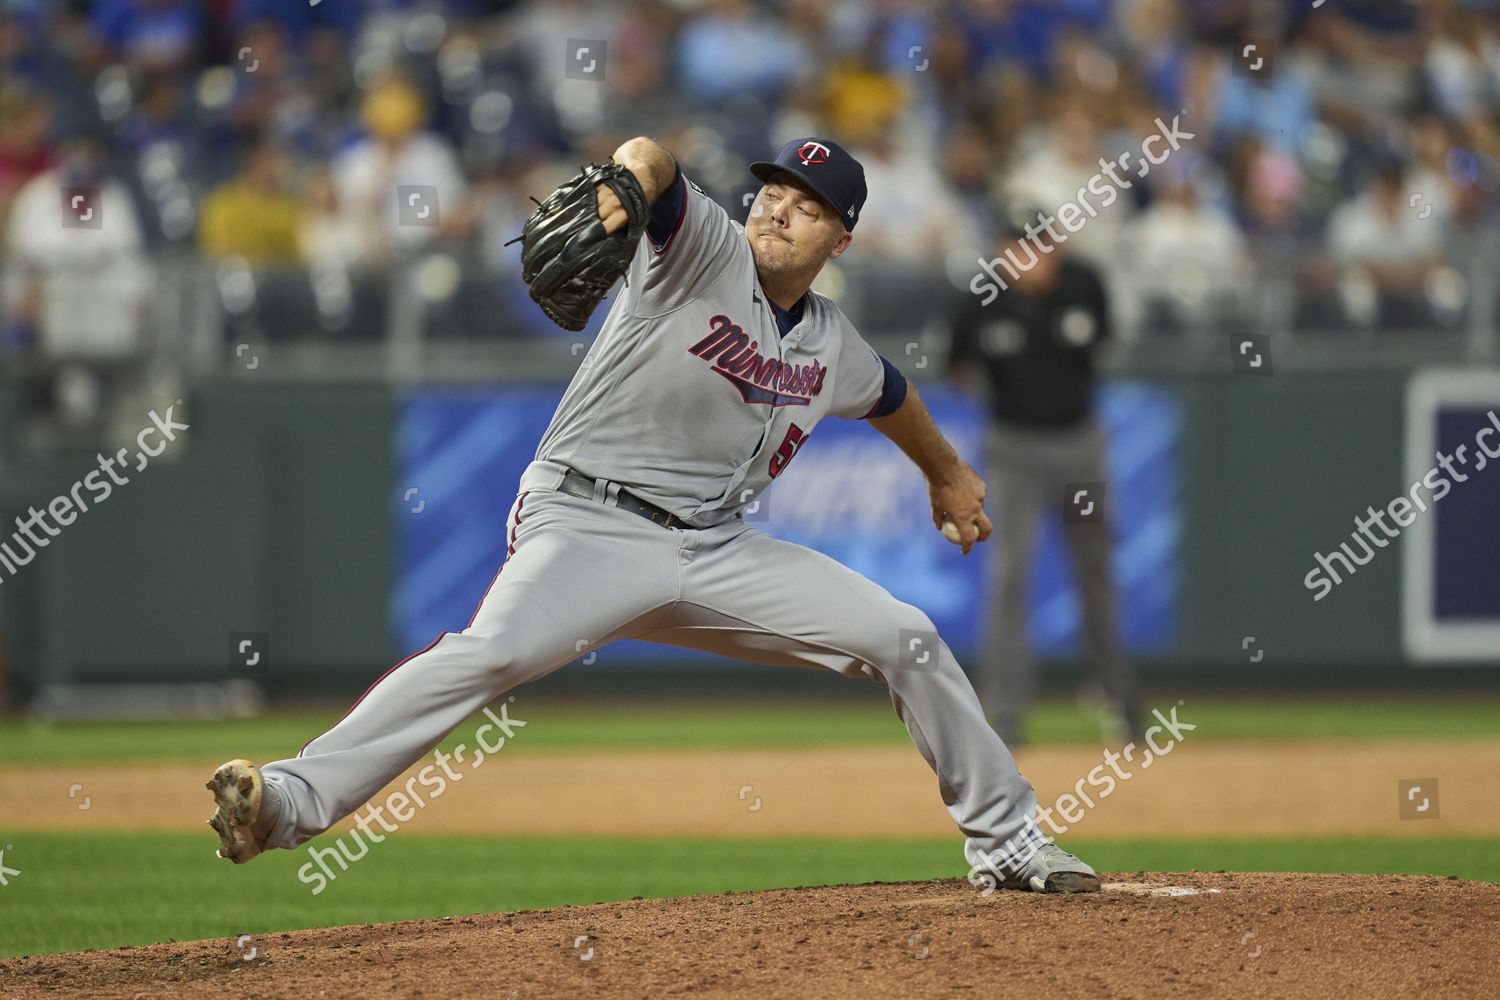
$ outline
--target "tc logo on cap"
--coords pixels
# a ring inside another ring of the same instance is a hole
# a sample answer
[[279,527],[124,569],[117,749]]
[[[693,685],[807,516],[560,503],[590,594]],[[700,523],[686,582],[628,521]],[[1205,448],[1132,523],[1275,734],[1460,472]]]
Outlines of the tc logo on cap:
[[827,162],[830,151],[827,146],[815,141],[810,141],[803,144],[798,151],[798,156],[802,165],[822,164]]

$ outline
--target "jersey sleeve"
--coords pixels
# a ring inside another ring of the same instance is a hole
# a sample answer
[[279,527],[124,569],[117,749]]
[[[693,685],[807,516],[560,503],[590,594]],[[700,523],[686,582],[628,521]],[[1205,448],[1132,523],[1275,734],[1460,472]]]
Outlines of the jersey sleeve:
[[[840,323],[842,333],[842,343],[833,380],[834,397],[829,411],[831,415],[851,419],[860,419],[880,414],[879,409],[886,400],[887,362],[861,337],[846,320]],[[904,399],[905,380],[901,379],[900,391]]]
[[679,165],[671,186],[653,201],[651,218],[631,268],[628,293],[634,296],[637,315],[656,316],[671,312],[701,295],[728,263],[736,241],[743,239],[725,211],[685,176]]
[[674,179],[651,206],[650,216],[646,230],[649,244],[655,253],[663,253],[677,233],[685,212],[687,188],[680,167],[674,167]]
[[866,414],[866,419],[886,416],[896,411],[904,403],[907,393],[908,384],[906,379],[896,366],[883,356],[879,356],[884,370],[883,392],[871,411]]

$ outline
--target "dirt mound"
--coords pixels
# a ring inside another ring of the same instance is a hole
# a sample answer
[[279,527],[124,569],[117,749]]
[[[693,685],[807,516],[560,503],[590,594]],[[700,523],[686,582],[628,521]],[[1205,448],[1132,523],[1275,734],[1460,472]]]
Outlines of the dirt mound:
[[1107,877],[1100,896],[1056,897],[1004,891],[985,896],[962,880],[777,890],[306,931],[0,961],[0,979],[10,997],[336,997],[359,996],[532,998],[593,996],[922,997],[955,996],[1477,996],[1488,990],[1488,964],[1500,943],[1500,886],[1434,877],[1273,874],[1142,874]]

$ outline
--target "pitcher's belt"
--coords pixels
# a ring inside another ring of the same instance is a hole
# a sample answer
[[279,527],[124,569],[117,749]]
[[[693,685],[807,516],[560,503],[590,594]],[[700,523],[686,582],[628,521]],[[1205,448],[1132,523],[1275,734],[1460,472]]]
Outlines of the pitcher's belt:
[[[621,489],[616,495],[616,504],[619,508],[636,514],[664,528],[673,528],[685,524],[682,519],[655,505],[640,499]],[[558,487],[558,491],[578,498],[591,501],[595,499],[595,480],[569,469]]]

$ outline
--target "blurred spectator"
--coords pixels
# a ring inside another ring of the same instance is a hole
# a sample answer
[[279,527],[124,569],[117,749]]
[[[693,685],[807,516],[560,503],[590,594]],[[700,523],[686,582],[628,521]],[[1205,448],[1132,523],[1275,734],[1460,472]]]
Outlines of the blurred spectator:
[[1421,67],[1426,36],[1419,21],[1422,11],[1407,0],[1350,0],[1344,4],[1326,5],[1302,22],[1314,89],[1323,117],[1356,136],[1375,135],[1416,106],[1422,87]]
[[853,146],[869,143],[885,133],[901,113],[907,97],[906,89],[898,79],[878,65],[877,40],[873,35],[867,48],[837,61],[828,69],[823,82],[822,116],[831,131]]
[[1500,208],[1493,197],[1479,184],[1468,184],[1459,188],[1454,207],[1451,239],[1445,241],[1449,261],[1464,270],[1478,268],[1491,269],[1496,258],[1500,253]]
[[1203,67],[1217,76],[1216,99],[1216,125],[1219,135],[1226,141],[1243,134],[1253,134],[1266,146],[1292,153],[1300,151],[1307,142],[1316,117],[1312,91],[1300,60],[1293,50],[1280,55],[1275,64],[1274,74],[1264,80],[1232,74],[1230,57],[1217,55]]
[[243,34],[248,27],[274,25],[278,34],[283,35],[294,49],[301,50],[317,45],[321,37],[334,36],[342,43],[351,38],[357,29],[363,13],[358,4],[331,2],[314,4],[304,0],[232,0],[231,24],[236,31]]
[[124,183],[106,173],[104,141],[94,133],[80,132],[63,143],[59,164],[25,184],[15,199],[7,227],[7,307],[14,340],[31,344],[46,358],[104,358],[128,356],[141,346],[142,322],[148,294],[148,271],[142,255],[142,239],[134,204]]
[[987,81],[994,98],[976,110],[974,120],[984,132],[989,142],[989,150],[997,175],[1005,173],[1026,150],[1026,145],[1039,131],[1046,111],[1036,81],[1016,67],[998,67]]
[[[324,158],[342,135],[358,99],[342,34],[328,27],[310,33],[300,48],[294,46],[278,20],[263,18],[249,21],[240,30],[234,49],[234,88],[224,113],[226,125],[241,137],[271,137],[300,155]],[[230,144],[219,151],[231,162],[223,166],[215,164],[216,177],[232,174],[239,149]]]
[[958,6],[958,16],[964,30],[975,42],[981,62],[994,60],[1022,63],[1034,76],[1048,80],[1055,45],[1066,32],[1087,27],[1102,28],[1110,18],[1109,0],[1011,0],[1004,3],[968,3]]
[[1181,104],[1173,90],[1182,68],[1185,38],[1182,10],[1176,0],[1121,0],[1116,15],[1116,29],[1122,43],[1135,54],[1145,80],[1164,105]]
[[52,116],[49,102],[23,84],[0,85],[0,121],[6,124],[0,131],[0,222],[4,219],[13,198],[25,183],[53,165],[55,153],[51,139]]
[[1147,322],[1156,327],[1204,329],[1212,319],[1227,315],[1236,297],[1249,288],[1250,267],[1244,241],[1232,217],[1208,202],[1203,191],[1209,185],[1207,164],[1180,152],[1178,158],[1168,161],[1150,178],[1155,182],[1160,176],[1159,195],[1128,227],[1123,237],[1132,250],[1130,261],[1133,284],[1146,300]]
[[254,269],[295,263],[300,259],[299,232],[304,212],[301,203],[285,191],[287,156],[271,142],[263,141],[250,148],[240,172],[235,178],[213,190],[205,199],[200,212],[199,246],[211,260],[240,256]]
[[122,61],[136,69],[176,69],[184,66],[196,55],[204,25],[204,7],[193,0],[102,0],[91,8],[91,22],[107,57],[112,60]]
[[[369,90],[363,101],[360,114],[367,134],[335,157],[330,168],[323,216],[316,221],[316,232],[308,249],[316,264],[379,267],[397,250],[412,250],[428,244],[440,236],[454,236],[467,231],[466,181],[452,145],[445,137],[425,129],[426,107],[420,92],[405,78],[394,77]],[[400,208],[402,196],[408,200],[406,225]],[[435,216],[436,225],[425,220]]]
[[[1024,202],[1034,204],[1049,212],[1074,199],[1101,170],[1101,159],[1115,159],[1123,150],[1104,150],[1098,126],[1089,108],[1076,99],[1068,99],[1055,108],[1053,115],[1021,140],[1026,151],[1003,183],[1004,199],[1009,203]],[[1067,238],[1072,252],[1103,268],[1111,267],[1124,225],[1133,213],[1128,190],[1108,207],[1100,209],[1087,223]]]
[[1247,234],[1257,241],[1303,238],[1308,232],[1302,209],[1305,181],[1301,167],[1295,158],[1283,152],[1263,151],[1251,155],[1246,173],[1243,201],[1243,225]]
[[671,24],[662,10],[650,3],[636,3],[624,12],[609,40],[606,103],[603,119],[610,133],[621,141],[635,135],[659,133],[665,124],[681,117],[686,102],[673,86],[670,66],[661,56],[671,46]]
[[[1306,177],[1298,160],[1287,153],[1251,147],[1247,148],[1242,187],[1241,225],[1255,273],[1255,296],[1241,300],[1244,307],[1263,320],[1284,328],[1296,315],[1299,290],[1304,288],[1314,296],[1325,294],[1326,277],[1319,279],[1317,262],[1309,264],[1307,251],[1318,231],[1306,208]],[[1304,310],[1306,320],[1317,320],[1312,310]]]
[[730,98],[754,98],[770,103],[784,90],[800,84],[808,68],[796,40],[759,8],[742,0],[713,0],[703,14],[690,20],[678,43],[679,84],[687,100],[701,106],[711,106]]
[[1432,206],[1432,217],[1448,220],[1453,216],[1456,197],[1456,186],[1449,172],[1449,163],[1454,153],[1461,153],[1457,139],[1443,119],[1435,115],[1423,115],[1413,120],[1411,134],[1415,154],[1407,170],[1403,193],[1409,204],[1413,195],[1420,195],[1419,202]]
[[278,119],[284,115],[283,104],[294,99],[293,88],[307,81],[299,80],[288,54],[284,29],[274,21],[257,20],[241,28],[236,39],[233,64],[235,86],[228,113],[229,120],[235,128],[246,134],[267,134]]
[[[1013,104],[1006,85],[1009,80],[1031,79],[1020,67],[1005,63],[982,64],[977,58],[974,43],[954,16],[936,17],[925,33],[917,38],[919,45],[909,43],[886,58],[891,72],[905,82],[910,92],[908,120],[916,119],[939,136],[960,122],[979,122],[991,114],[1004,118],[1026,110]],[[892,41],[903,36],[906,28],[891,29]]]
[[[994,214],[992,210],[995,194],[992,184],[992,165],[989,150],[982,132],[972,126],[965,125],[955,129],[949,135],[939,161],[945,172],[946,185],[955,201],[957,210],[967,222],[966,233],[973,238],[976,246],[990,246],[999,235],[994,230]],[[962,247],[961,239],[964,234],[956,233],[946,241],[951,248]]]
[[1408,200],[1401,164],[1388,159],[1374,170],[1360,195],[1337,208],[1329,223],[1329,245],[1335,263],[1340,270],[1340,288],[1349,317],[1359,323],[1399,326],[1418,321],[1424,280],[1431,268],[1441,261],[1442,235],[1448,221],[1430,205],[1423,204],[1421,193],[1414,191]]
[[42,89],[59,74],[55,55],[50,46],[36,44],[37,35],[47,32],[47,26],[43,10],[39,8],[25,9],[7,5],[0,9],[0,80],[17,83],[26,83]]
[[1439,17],[1438,31],[1425,55],[1425,72],[1434,99],[1441,113],[1457,121],[1466,121],[1484,114],[1486,105],[1493,105],[1500,92],[1500,44],[1492,19],[1461,3],[1444,4]]
[[941,259],[946,247],[975,246],[974,228],[960,210],[932,157],[924,150],[899,149],[891,135],[884,133],[866,147],[855,147],[854,154],[864,166],[869,195],[861,216],[858,242],[882,259],[910,266]]
[[133,113],[122,123],[118,131],[121,146],[131,155],[139,155],[157,143],[168,142],[183,150],[194,144],[199,134],[187,116],[187,94],[179,81],[162,73],[153,73],[145,76],[139,89],[139,99],[133,109]]
[[[566,46],[570,39],[586,43],[592,40],[603,40],[607,43],[617,35],[619,10],[612,4],[607,5],[594,0],[554,0],[548,3],[520,3],[505,21],[507,49],[511,45],[524,62],[530,88],[537,104],[548,106],[547,110],[561,114],[564,101],[576,100],[581,88],[565,86],[573,66]],[[604,67],[605,79],[609,79],[610,70],[607,61]],[[698,16],[707,16],[705,7]]]

